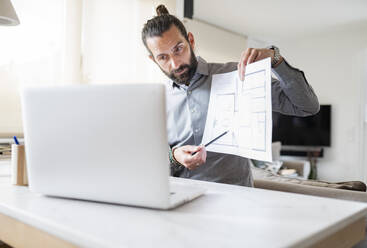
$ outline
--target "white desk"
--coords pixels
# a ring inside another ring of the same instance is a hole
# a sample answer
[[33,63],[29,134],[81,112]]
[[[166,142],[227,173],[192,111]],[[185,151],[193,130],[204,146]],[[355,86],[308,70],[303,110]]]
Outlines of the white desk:
[[243,187],[187,180],[177,180],[187,184],[197,184],[208,189],[205,195],[192,202],[170,211],[163,211],[91,202],[44,197],[30,192],[27,187],[14,186],[10,185],[10,178],[1,174],[9,171],[2,167],[0,174],[0,239],[16,247],[71,247],[75,246],[90,247],[278,247],[349,247],[364,237],[364,217],[367,213],[367,204],[329,199]]

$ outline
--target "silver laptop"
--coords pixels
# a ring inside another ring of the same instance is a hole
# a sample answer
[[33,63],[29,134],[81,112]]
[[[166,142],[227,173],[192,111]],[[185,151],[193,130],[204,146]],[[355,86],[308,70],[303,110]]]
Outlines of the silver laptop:
[[182,185],[172,185],[169,181],[169,165],[166,126],[165,90],[164,84],[125,84],[121,85],[85,85],[58,87],[26,88],[22,90],[22,105],[24,128],[24,133],[30,190],[46,195],[97,201],[162,209],[170,209],[189,201],[203,194],[204,189]]

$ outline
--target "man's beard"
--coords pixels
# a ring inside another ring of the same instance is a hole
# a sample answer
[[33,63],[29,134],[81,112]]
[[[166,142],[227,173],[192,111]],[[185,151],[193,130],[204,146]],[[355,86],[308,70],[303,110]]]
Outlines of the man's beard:
[[[198,62],[194,53],[190,45],[190,53],[191,51],[190,60],[190,64],[185,64],[181,65],[178,69],[170,71],[170,73],[166,72],[162,70],[166,75],[176,83],[179,84],[184,84],[188,85],[191,80],[195,74]],[[187,69],[185,72],[177,76],[175,76],[175,73],[179,73],[186,69]]]

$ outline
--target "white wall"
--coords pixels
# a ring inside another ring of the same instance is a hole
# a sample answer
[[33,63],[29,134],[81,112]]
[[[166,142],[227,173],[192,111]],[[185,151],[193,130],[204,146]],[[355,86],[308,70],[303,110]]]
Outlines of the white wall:
[[59,0],[50,1],[38,0],[29,1],[25,0],[14,0],[13,3],[20,20],[20,26],[0,26],[0,34],[1,40],[0,53],[0,135],[5,134],[22,133],[21,109],[20,105],[19,88],[24,85],[51,85],[59,83],[61,74],[62,45],[63,1]]
[[295,40],[285,40],[277,44],[281,48],[281,52],[290,63],[304,71],[309,82],[312,86],[319,98],[321,104],[332,104],[332,143],[331,147],[325,149],[325,157],[319,160],[318,167],[318,171],[319,179],[331,181],[354,180],[365,180],[365,173],[363,155],[365,152],[363,146],[364,139],[363,128],[364,95],[366,82],[362,76],[366,71],[367,65],[364,58],[367,45],[367,33],[364,27],[353,26],[353,28],[334,30],[313,36]]
[[[176,10],[176,1],[172,0],[160,1],[149,1],[145,0],[133,1],[127,1],[107,0],[103,1],[93,0],[84,1],[83,66],[83,74],[84,82],[101,84],[106,83],[149,82],[165,82],[167,79],[160,70],[148,57],[148,53],[141,40],[141,31],[145,22],[155,15],[155,7],[162,3],[167,6],[171,14],[175,14]],[[234,34],[198,21],[189,20],[185,20],[184,23],[188,31],[193,32],[197,46],[195,50],[196,54],[201,56],[208,61],[219,62],[238,61],[241,51],[247,46],[246,37]]]
[[140,39],[140,32],[143,26],[143,20],[152,15],[151,3],[147,1],[128,1],[108,0],[104,1],[94,0],[84,1],[83,38],[82,37],[83,62],[83,76],[84,82],[101,84],[145,81],[152,82],[161,80],[159,71],[157,71],[153,64],[148,60],[147,53]]
[[192,32],[194,36],[196,44],[195,54],[200,56],[204,58],[207,62],[226,63],[226,62],[239,61],[241,52],[245,50],[247,46],[247,37],[243,35],[239,35],[196,20],[185,20],[184,24],[186,27],[188,32]]

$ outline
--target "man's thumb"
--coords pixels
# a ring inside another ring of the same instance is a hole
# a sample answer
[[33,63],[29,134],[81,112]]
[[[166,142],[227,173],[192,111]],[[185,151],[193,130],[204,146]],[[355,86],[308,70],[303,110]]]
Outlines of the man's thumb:
[[183,149],[184,152],[190,153],[195,152],[197,148],[195,146],[187,145],[189,146],[185,146]]

